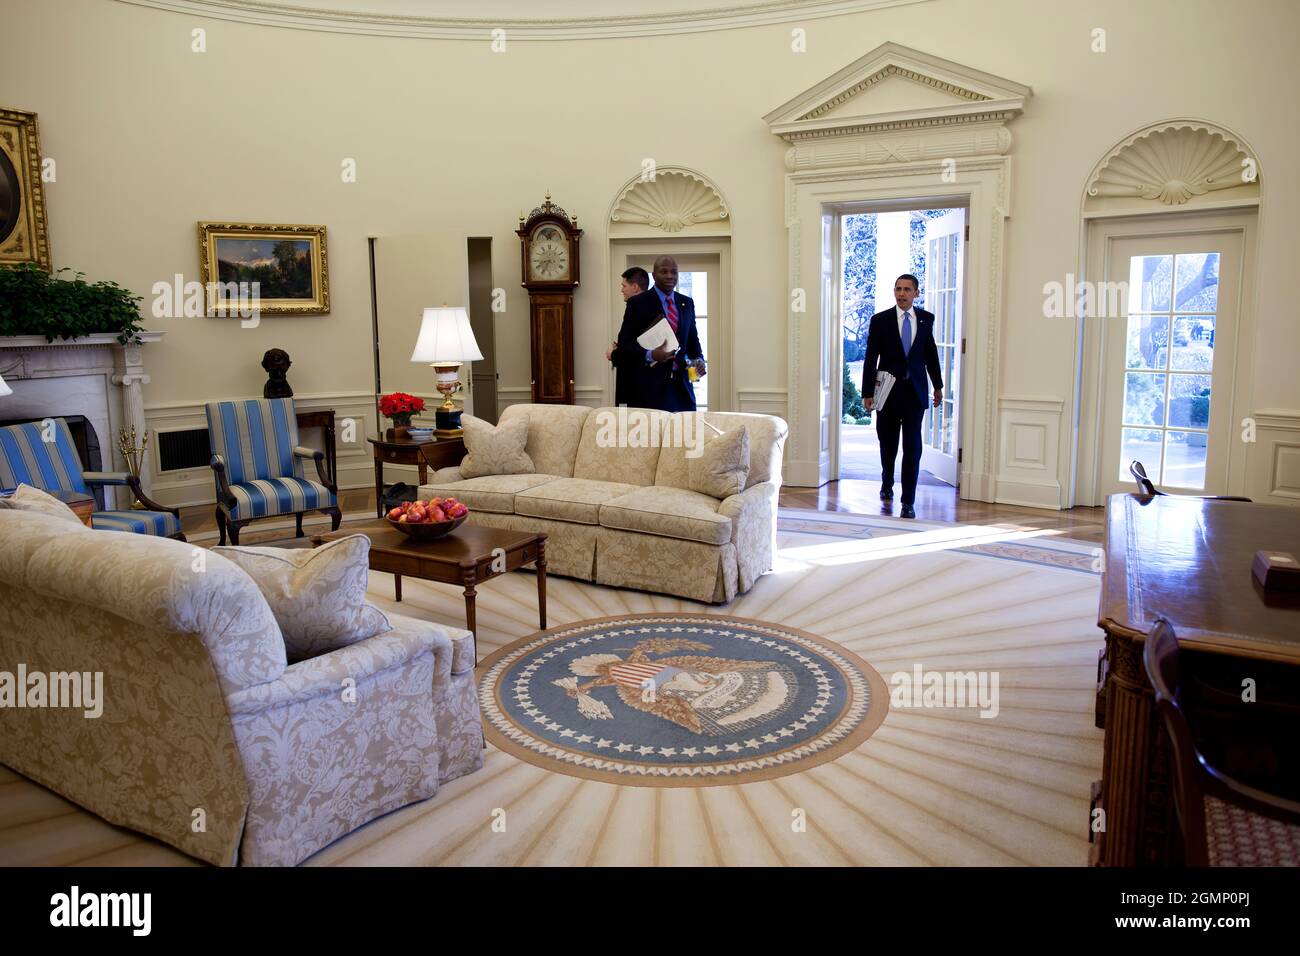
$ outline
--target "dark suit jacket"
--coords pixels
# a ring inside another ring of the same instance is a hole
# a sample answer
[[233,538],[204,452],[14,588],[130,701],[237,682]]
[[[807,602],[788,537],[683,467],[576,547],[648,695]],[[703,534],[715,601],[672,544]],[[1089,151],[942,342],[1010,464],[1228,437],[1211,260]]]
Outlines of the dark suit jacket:
[[[674,301],[678,314],[677,336],[681,350],[679,354],[681,368],[674,370],[672,362],[663,362],[652,365],[646,361],[645,350],[635,339],[665,316],[663,305],[654,287],[627,300],[615,355],[618,374],[616,397],[621,393],[629,406],[664,409],[670,411],[696,410],[694,391],[687,375],[686,362],[703,357],[695,319],[693,299],[673,291]],[[626,388],[622,385],[625,375],[628,380]]]
[[935,317],[932,313],[914,306],[912,310],[915,328],[911,350],[904,354],[898,323],[898,311],[892,307],[873,316],[869,326],[863,374],[862,391],[864,398],[870,398],[875,389],[875,373],[877,369],[887,371],[899,379],[894,385],[892,395],[900,388],[911,385],[923,409],[931,404],[925,381],[928,372],[935,388],[942,388],[942,373],[933,331]]
[[[621,347],[613,350],[610,361],[615,371],[615,389],[614,404],[637,407],[635,400],[637,393],[634,382],[639,380],[639,366],[645,365],[642,352],[629,353]],[[632,363],[625,361],[629,356],[633,359]]]

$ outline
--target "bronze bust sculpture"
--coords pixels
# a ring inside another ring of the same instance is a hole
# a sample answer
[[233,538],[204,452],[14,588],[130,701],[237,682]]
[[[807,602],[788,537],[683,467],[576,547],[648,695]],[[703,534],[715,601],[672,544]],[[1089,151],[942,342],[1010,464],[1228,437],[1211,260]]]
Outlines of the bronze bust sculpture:
[[273,348],[266,351],[261,362],[263,368],[268,374],[268,379],[264,386],[263,398],[287,398],[293,396],[293,391],[287,380],[287,372],[292,363],[287,352],[278,348]]

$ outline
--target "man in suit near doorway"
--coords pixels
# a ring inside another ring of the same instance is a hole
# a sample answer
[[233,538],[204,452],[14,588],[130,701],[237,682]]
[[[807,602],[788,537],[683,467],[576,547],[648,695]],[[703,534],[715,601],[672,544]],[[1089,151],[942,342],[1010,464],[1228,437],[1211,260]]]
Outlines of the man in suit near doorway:
[[[701,377],[707,372],[697,331],[693,299],[675,291],[678,279],[678,264],[671,256],[661,256],[655,260],[652,289],[628,299],[618,339],[618,351],[626,355],[620,371],[639,365],[635,381],[635,403],[629,398],[629,403],[638,407],[655,408],[672,412],[696,410],[693,386],[687,371],[693,366]],[[667,320],[680,344],[674,352],[662,346],[651,351],[639,345],[636,338],[662,319]]]
[[[623,358],[629,354],[625,351],[620,353],[618,349],[618,341],[614,341],[605,353],[606,360],[611,362],[615,369],[615,405],[632,405],[631,396],[635,393],[631,382],[639,373],[639,367],[644,365],[641,354],[632,354],[634,368],[623,370]],[[622,272],[620,292],[625,303],[633,297],[648,290],[650,283],[649,274],[640,266],[634,266]]]
[[934,314],[912,307],[918,293],[918,279],[907,273],[897,278],[894,288],[896,307],[874,315],[870,321],[862,383],[863,405],[868,410],[873,410],[876,370],[890,372],[897,380],[882,406],[876,413],[882,468],[880,498],[892,502],[895,464],[901,429],[903,446],[901,512],[902,518],[915,518],[914,504],[923,444],[921,430],[927,402],[926,373],[933,383],[932,405],[938,408],[943,396],[941,368],[933,332]]

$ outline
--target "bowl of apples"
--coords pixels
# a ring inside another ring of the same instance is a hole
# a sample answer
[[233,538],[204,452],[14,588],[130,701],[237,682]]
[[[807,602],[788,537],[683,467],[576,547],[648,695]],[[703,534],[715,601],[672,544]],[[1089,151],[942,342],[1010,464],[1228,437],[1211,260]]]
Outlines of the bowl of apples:
[[446,536],[468,518],[469,510],[466,505],[452,497],[436,497],[426,501],[405,502],[389,511],[386,517],[391,526],[415,540],[432,540]]

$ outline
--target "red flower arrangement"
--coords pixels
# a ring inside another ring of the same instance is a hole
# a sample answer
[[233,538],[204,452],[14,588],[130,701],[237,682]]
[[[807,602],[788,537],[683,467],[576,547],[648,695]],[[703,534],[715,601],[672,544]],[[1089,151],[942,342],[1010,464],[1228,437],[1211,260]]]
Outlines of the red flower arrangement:
[[380,410],[383,415],[392,419],[397,423],[409,424],[412,415],[422,412],[425,408],[425,403],[423,399],[406,393],[396,392],[380,397]]

